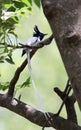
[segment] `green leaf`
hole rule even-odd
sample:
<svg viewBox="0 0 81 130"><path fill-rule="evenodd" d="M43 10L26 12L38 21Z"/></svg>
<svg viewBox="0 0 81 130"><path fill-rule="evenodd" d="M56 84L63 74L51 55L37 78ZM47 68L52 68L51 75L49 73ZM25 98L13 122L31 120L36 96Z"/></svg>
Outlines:
<svg viewBox="0 0 81 130"><path fill-rule="evenodd" d="M8 53L8 49L7 45L5 45L4 52L4 53Z"/></svg>
<svg viewBox="0 0 81 130"><path fill-rule="evenodd" d="M0 60L0 63L4 63L4 61L2 60Z"/></svg>
<svg viewBox="0 0 81 130"><path fill-rule="evenodd" d="M20 100L22 95L21 94L18 96L18 100Z"/></svg>
<svg viewBox="0 0 81 130"><path fill-rule="evenodd" d="M40 8L41 5L40 0L34 0L34 2L37 6L38 7Z"/></svg>
<svg viewBox="0 0 81 130"><path fill-rule="evenodd" d="M30 11L32 11L32 8L30 7L26 8Z"/></svg>
<svg viewBox="0 0 81 130"><path fill-rule="evenodd" d="M17 9L13 6L9 7L7 11L10 12L8 11L12 12L15 12L16 10Z"/></svg>
<svg viewBox="0 0 81 130"><path fill-rule="evenodd" d="M0 85L0 90L3 90L4 91L9 88L9 83L8 82L3 84L1 82Z"/></svg>
<svg viewBox="0 0 81 130"><path fill-rule="evenodd" d="M0 60L3 60L4 58L4 56L0 56Z"/></svg>
<svg viewBox="0 0 81 130"><path fill-rule="evenodd" d="M18 22L18 18L15 16L13 16L7 20L7 24L11 26L17 24Z"/></svg>
<svg viewBox="0 0 81 130"><path fill-rule="evenodd" d="M25 82L21 85L21 88L25 87L29 87L29 86L31 82L30 81L30 77L28 77Z"/></svg>
<svg viewBox="0 0 81 130"><path fill-rule="evenodd" d="M19 20L17 16L13 16L12 18L15 22L15 24L18 24L19 22Z"/></svg>
<svg viewBox="0 0 81 130"><path fill-rule="evenodd" d="M8 50L10 51L8 55L9 58L12 59L12 49Z"/></svg>
<svg viewBox="0 0 81 130"><path fill-rule="evenodd" d="M5 58L6 61L11 64L15 64L12 58Z"/></svg>
<svg viewBox="0 0 81 130"><path fill-rule="evenodd" d="M32 0L28 0L28 1L32 6Z"/></svg>
<svg viewBox="0 0 81 130"><path fill-rule="evenodd" d="M23 0L23 1L28 7L32 6L32 0Z"/></svg>
<svg viewBox="0 0 81 130"><path fill-rule="evenodd" d="M4 34L2 32L0 32L0 38ZM0 30L1 31L1 30Z"/></svg>
<svg viewBox="0 0 81 130"><path fill-rule="evenodd" d="M7 32L15 36L16 39L18 37L17 34L16 34L12 31L10 30Z"/></svg>
<svg viewBox="0 0 81 130"><path fill-rule="evenodd" d="M10 4L11 2L11 0L2 0L3 2L3 4Z"/></svg>
<svg viewBox="0 0 81 130"><path fill-rule="evenodd" d="M15 7L20 9L26 6L27 6L24 2L14 1L13 2Z"/></svg>

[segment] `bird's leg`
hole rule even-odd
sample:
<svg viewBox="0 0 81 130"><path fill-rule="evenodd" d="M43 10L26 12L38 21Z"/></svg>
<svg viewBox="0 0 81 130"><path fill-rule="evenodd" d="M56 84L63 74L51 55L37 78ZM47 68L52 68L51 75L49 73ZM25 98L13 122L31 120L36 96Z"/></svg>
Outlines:
<svg viewBox="0 0 81 130"><path fill-rule="evenodd" d="M63 107L68 96L71 90L71 85L70 80L68 80L66 86L66 87L63 93L64 93L65 96L63 101L58 111L55 115L59 115Z"/></svg>

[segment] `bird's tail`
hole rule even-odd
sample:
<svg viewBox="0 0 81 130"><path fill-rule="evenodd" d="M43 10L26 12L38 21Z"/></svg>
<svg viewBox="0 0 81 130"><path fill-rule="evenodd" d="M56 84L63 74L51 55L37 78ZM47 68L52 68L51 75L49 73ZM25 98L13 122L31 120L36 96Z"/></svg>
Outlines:
<svg viewBox="0 0 81 130"><path fill-rule="evenodd" d="M37 102L38 102L40 107L44 112L44 114L47 121L50 117L49 113L46 111L44 104L42 100L38 91L35 83L33 79L32 70L30 60L30 50L28 50L27 53L27 57L28 67L29 71L32 84L36 95Z"/></svg>
<svg viewBox="0 0 81 130"><path fill-rule="evenodd" d="M30 50L28 48L27 53L27 57L28 67L30 75L31 78L32 74L32 73L30 60Z"/></svg>

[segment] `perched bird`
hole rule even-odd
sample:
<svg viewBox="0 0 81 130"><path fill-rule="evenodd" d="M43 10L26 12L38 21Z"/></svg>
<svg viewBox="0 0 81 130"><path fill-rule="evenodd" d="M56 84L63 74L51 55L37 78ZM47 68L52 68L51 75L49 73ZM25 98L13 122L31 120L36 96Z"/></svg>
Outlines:
<svg viewBox="0 0 81 130"><path fill-rule="evenodd" d="M45 35L48 35L46 34L45 34L39 31L38 27L36 25L34 28L33 38L32 36L30 39L29 38L26 44L30 46L36 46L38 43L39 42L43 39ZM22 57L26 52L27 50L31 50L30 49L24 48L22 53Z"/></svg>
<svg viewBox="0 0 81 130"><path fill-rule="evenodd" d="M26 52L27 56L27 59L28 67L30 75L31 80L35 93L36 96L39 104L41 108L44 112L45 117L48 122L50 116L48 112L46 111L42 100L40 96L39 91L38 91L33 78L31 66L30 61L30 53L31 49L27 48L24 48L22 53L22 57ZM45 35L48 35L46 34L45 34L39 31L38 27L36 26L35 25L34 30L33 37L28 40L26 44L27 45L31 47L32 46L36 46L38 43L39 42L43 39ZM50 121L49 120L49 122L50 122Z"/></svg>

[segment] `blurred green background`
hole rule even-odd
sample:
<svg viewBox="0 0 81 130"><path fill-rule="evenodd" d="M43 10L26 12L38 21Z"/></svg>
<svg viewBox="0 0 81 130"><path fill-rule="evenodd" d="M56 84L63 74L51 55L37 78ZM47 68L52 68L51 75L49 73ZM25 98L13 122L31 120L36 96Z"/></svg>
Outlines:
<svg viewBox="0 0 81 130"><path fill-rule="evenodd" d="M46 46L41 49L39 49L35 55L33 57L31 61L32 68L33 74L34 79L38 90L44 103L46 110L50 112L56 113L58 110L60 106L62 101L60 99L54 92L53 89L54 87L58 87L62 90L64 90L67 80L67 75L63 64L57 47L55 42L53 39L53 41L50 45ZM42 9L37 8L34 4L33 7L33 13L29 15L25 16L25 18L21 18L21 22L20 23L16 28L16 33L17 31L19 41L18 42L24 43L26 42L28 38L32 36L33 28L36 24L42 32L47 33L49 37L52 33L49 25L43 13ZM28 130L41 130L41 127L38 126L33 124L27 120L20 116L4 108L1 108L0 106L0 130L23 130L21 129ZM13 58L15 62L15 65L11 65L7 63L3 64L0 64L0 73L2 76L0 77L0 81L10 81L12 78L18 66L20 66L26 57L25 55L23 58L21 56L22 50L15 50L13 54ZM18 97L20 93L21 94L22 94L21 100L29 104L38 109L40 109L40 107L37 101L34 91L33 86L17 90L16 95L14 96ZM26 80L29 75L29 73L27 67L26 67L24 71L23 71L17 84L23 83ZM64 107L60 115L63 116L65 119L66 117L66 112ZM78 116L80 113L79 109L76 103L76 108ZM78 118L79 123L80 125L81 118L79 115ZM48 129L52 130L52 128L45 128L45 130Z"/></svg>

